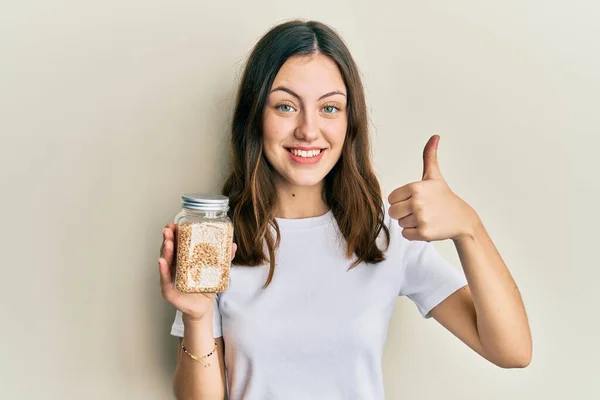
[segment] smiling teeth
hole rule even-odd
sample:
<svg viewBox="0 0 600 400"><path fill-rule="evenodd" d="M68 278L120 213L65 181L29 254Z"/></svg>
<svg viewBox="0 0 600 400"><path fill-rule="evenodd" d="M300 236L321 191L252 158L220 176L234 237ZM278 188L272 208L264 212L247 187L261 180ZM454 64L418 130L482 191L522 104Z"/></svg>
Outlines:
<svg viewBox="0 0 600 400"><path fill-rule="evenodd" d="M299 157L308 158L314 157L320 154L321 150L314 150L306 151L294 149L291 149L292 154Z"/></svg>

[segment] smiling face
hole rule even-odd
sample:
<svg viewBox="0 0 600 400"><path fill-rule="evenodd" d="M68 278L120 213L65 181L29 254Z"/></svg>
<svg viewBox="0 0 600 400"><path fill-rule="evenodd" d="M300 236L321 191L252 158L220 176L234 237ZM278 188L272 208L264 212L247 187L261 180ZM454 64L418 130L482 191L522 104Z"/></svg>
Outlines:
<svg viewBox="0 0 600 400"><path fill-rule="evenodd" d="M294 56L287 60L279 70L271 88L264 111L263 130L263 144L266 158L277 172L281 183L297 186L311 186L320 185L325 177L340 158L347 130L347 92L341 73L333 60L321 54L306 56Z"/></svg>

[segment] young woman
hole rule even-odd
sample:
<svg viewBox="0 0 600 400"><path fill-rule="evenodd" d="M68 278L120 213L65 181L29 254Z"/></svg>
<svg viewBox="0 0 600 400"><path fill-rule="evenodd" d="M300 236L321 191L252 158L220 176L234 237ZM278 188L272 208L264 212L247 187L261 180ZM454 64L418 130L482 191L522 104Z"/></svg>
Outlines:
<svg viewBox="0 0 600 400"><path fill-rule="evenodd" d="M221 192L230 198L229 215L234 222L236 244L228 291L217 295L193 295L177 292L170 276L176 247L175 224L166 225L159 264L163 297L178 309L171 333L182 338L173 385L178 399L223 399L227 391L231 400L300 399L384 399L381 359L390 316L398 296L409 296L424 317L432 317L479 354L500 367L524 367L531 361L532 343L526 314L516 284L474 210L450 190L440 171L436 155L439 136L434 135L425 146L423 178L392 191L385 203L371 165L366 104L359 72L345 44L333 30L322 23L294 21L276 26L258 42L249 58L241 82L231 128L232 170ZM461 261L462 271L455 269L437 253L430 241L453 239Z"/></svg>

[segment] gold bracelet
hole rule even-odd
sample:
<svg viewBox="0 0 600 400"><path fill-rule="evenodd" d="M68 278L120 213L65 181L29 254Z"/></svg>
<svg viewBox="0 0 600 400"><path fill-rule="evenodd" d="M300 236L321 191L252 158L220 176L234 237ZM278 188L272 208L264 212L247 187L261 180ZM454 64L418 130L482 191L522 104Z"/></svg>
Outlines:
<svg viewBox="0 0 600 400"><path fill-rule="evenodd" d="M215 340L213 350L208 354L204 356L200 357L194 355L188 352L182 340L181 343L181 348L184 353L185 353L194 360L202 362L205 368L210 366L211 365L208 361L208 363L203 360L204 358L208 358L210 356L216 351L217 347L217 343Z"/></svg>

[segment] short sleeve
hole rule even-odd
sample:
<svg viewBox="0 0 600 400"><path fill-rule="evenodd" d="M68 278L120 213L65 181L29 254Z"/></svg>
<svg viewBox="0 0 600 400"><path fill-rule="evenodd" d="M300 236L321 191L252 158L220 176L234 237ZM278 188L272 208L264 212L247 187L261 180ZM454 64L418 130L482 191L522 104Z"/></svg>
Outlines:
<svg viewBox="0 0 600 400"><path fill-rule="evenodd" d="M468 284L463 271L456 268L442 257L431 242L419 241L409 241L402 237L405 242L405 259L400 292L399 295L409 297L416 305L423 317L430 318L429 312L436 306L452 294Z"/></svg>
<svg viewBox="0 0 600 400"><path fill-rule="evenodd" d="M410 241L402 236L402 230L397 221L390 218L388 213L390 204L385 203L385 220L390 232L390 244L398 250L390 253L394 263L399 263L402 269L399 285L399 296L406 296L413 301L424 318L430 318L429 314L432 309L452 294L468 284L463 270L455 267L442 257L431 242L421 241Z"/></svg>
<svg viewBox="0 0 600 400"><path fill-rule="evenodd" d="M218 305L219 296L217 293L215 300L213 315L213 337L215 338L222 337L222 320ZM182 319L182 314L180 310L176 310L175 320L174 321L171 328L171 335L179 337L184 337L184 327Z"/></svg>

